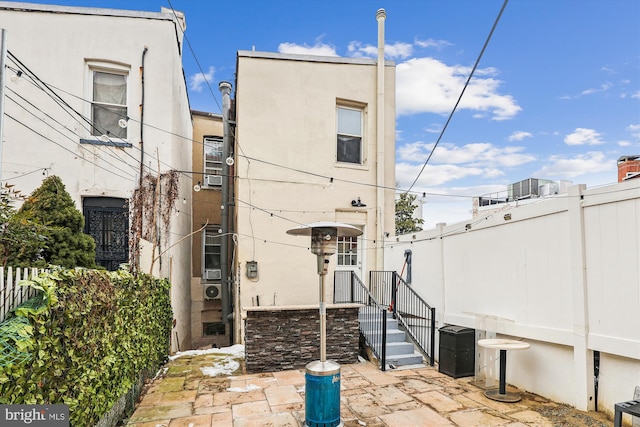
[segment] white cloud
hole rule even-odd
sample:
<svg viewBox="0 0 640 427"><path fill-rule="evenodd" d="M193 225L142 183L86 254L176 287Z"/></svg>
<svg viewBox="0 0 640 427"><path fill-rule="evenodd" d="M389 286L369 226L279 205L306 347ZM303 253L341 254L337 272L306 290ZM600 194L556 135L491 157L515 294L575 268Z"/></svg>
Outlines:
<svg viewBox="0 0 640 427"><path fill-rule="evenodd" d="M616 161L607 159L602 152L587 152L589 153L580 154L573 158L569 158L564 156L556 155L550 157L550 164L543 167L538 171L534 173L534 176L543 176L546 178L554 178L563 179L574 178L578 176L594 174L600 172L610 172L614 175L616 168Z"/></svg>
<svg viewBox="0 0 640 427"><path fill-rule="evenodd" d="M414 44L420 47L425 48L434 48L438 50L440 50L444 48L445 47L450 46L453 44L445 40L435 40L430 38L426 40L422 40L416 39L414 40Z"/></svg>
<svg viewBox="0 0 640 427"><path fill-rule="evenodd" d="M596 131L592 129L581 128L577 128L574 132L565 136L564 141L567 145L593 145L604 144L605 142L601 140L601 135Z"/></svg>
<svg viewBox="0 0 640 427"><path fill-rule="evenodd" d="M631 124L633 125L629 125L626 129L627 130L631 133L631 135L635 137L640 138L640 124Z"/></svg>
<svg viewBox="0 0 640 427"><path fill-rule="evenodd" d="M640 91L638 91L634 93L631 95L631 98L640 98Z"/></svg>
<svg viewBox="0 0 640 427"><path fill-rule="evenodd" d="M629 141L623 140L619 141L616 143L621 147L627 147L632 145L633 144Z"/></svg>
<svg viewBox="0 0 640 427"><path fill-rule="evenodd" d="M442 114L450 113L464 86L471 68L460 66L449 66L433 58L415 58L397 65L396 69L397 83L396 93L397 97L397 115L415 114L427 112ZM502 120L512 118L521 110L511 95L502 95L498 93L500 81L490 77L480 78L476 76L489 76L495 74L495 69L491 68L477 70L476 75L470 82L458 108L471 110L484 113L489 112L494 120Z"/></svg>
<svg viewBox="0 0 640 427"><path fill-rule="evenodd" d="M521 131L517 131L515 132L509 136L508 140L511 141L518 141L522 140L527 137L532 137L533 135L529 132Z"/></svg>
<svg viewBox="0 0 640 427"><path fill-rule="evenodd" d="M438 134L443 131L442 130L443 124L439 123L433 123L428 126L429 127L422 129L426 132L431 133L436 133Z"/></svg>
<svg viewBox="0 0 640 427"><path fill-rule="evenodd" d="M410 43L397 42L395 43L385 45L385 57L392 59L403 59L409 57L413 52L413 47ZM358 41L353 41L349 43L348 48L349 55L353 57L377 57L377 46L371 45L364 45Z"/></svg>
<svg viewBox="0 0 640 427"><path fill-rule="evenodd" d="M605 83L600 86L600 88L591 88L584 90L579 94L583 95L587 95L608 90L609 89L613 86L611 83Z"/></svg>
<svg viewBox="0 0 640 427"><path fill-rule="evenodd" d="M433 164L452 165L464 165L483 168L486 172L490 168L519 166L536 160L535 156L523 153L524 147L509 146L505 147L497 147L489 143L473 143L460 146L447 143L440 143L436 148L430 160ZM399 161L425 163L434 145L421 142L415 142L410 144L406 144L398 148L397 157ZM495 176L496 172L491 173Z"/></svg>
<svg viewBox="0 0 640 427"><path fill-rule="evenodd" d="M441 165L433 165L429 164L424 170L416 183L417 186L424 187L430 187L444 184L444 183L473 176L484 176L485 170L479 167L465 167L451 164ZM401 162L396 163L396 180L399 184L401 189L408 188L415 179L422 168L422 164L412 164Z"/></svg>
<svg viewBox="0 0 640 427"><path fill-rule="evenodd" d="M204 74L200 73L195 74L189 77L189 87L191 91L197 92L201 92L206 83L213 81L214 77L215 69L214 67L209 67L208 71Z"/></svg>
<svg viewBox="0 0 640 427"><path fill-rule="evenodd" d="M319 39L312 47L306 44L300 45L294 43L284 42L279 44L278 48L278 52L282 53L299 54L319 56L339 56L336 52L335 47L321 42Z"/></svg>

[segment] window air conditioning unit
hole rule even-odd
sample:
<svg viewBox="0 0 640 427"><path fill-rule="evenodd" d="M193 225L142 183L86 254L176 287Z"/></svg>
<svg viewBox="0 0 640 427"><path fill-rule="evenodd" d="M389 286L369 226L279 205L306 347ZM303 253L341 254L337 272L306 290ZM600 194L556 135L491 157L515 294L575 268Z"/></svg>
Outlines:
<svg viewBox="0 0 640 427"><path fill-rule="evenodd" d="M220 175L205 175L205 184L208 186L221 186L222 184L222 176Z"/></svg>
<svg viewBox="0 0 640 427"><path fill-rule="evenodd" d="M210 284L204 286L204 298L207 300L218 300L222 299L221 284Z"/></svg>
<svg viewBox="0 0 640 427"><path fill-rule="evenodd" d="M221 270L219 269L214 269L210 270L205 270L204 272L204 276L205 280L221 280Z"/></svg>

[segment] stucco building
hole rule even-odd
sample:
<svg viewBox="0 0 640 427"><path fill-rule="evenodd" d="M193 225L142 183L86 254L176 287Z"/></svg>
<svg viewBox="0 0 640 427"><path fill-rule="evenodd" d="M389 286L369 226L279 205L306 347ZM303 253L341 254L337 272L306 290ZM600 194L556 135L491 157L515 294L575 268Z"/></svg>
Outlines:
<svg viewBox="0 0 640 427"><path fill-rule="evenodd" d="M288 229L318 221L335 221L359 227L363 232L361 237L340 239L337 255L330 260L326 300L331 302L334 269L350 269L363 278L372 270L383 268L383 245L386 238L394 236L395 137L395 66L394 62L360 58L326 57L246 51L239 51L237 57L236 108L236 197L237 245L235 289L238 321L246 308L261 305L286 306L318 303L318 279L315 257L309 251L310 240L285 234Z"/></svg>
<svg viewBox="0 0 640 427"><path fill-rule="evenodd" d="M0 23L6 31L8 47L5 110L2 144L2 181L28 194L40 185L43 175L59 175L79 209L85 213L86 231L97 240L97 262L109 269L117 269L120 263L132 263L145 272L169 279L172 283L171 296L175 320L172 335L172 350L189 348L191 344L190 293L191 249L187 241L180 241L191 232L191 216L178 213L190 212L192 177L182 171L191 171L192 124L186 87L182 67L183 31L186 26L183 14L164 9L160 13L5 2L0 2Z"/></svg>

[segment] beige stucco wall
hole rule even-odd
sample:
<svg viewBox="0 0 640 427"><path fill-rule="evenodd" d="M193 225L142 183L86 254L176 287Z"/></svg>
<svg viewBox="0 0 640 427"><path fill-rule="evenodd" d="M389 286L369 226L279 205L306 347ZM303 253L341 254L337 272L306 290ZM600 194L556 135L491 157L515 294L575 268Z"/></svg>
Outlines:
<svg viewBox="0 0 640 427"><path fill-rule="evenodd" d="M237 181L237 220L238 238L237 257L240 273L236 279L242 308L260 305L297 305L318 303L318 279L315 256L309 252L310 238L286 235L286 231L299 225L320 221L339 221L362 227L364 231L365 261L359 276L383 265L376 265L376 250L382 246L381 237L376 235L376 221L381 220L384 233L394 234L395 134L395 66L388 62L385 68L384 163L384 200L377 204L376 195L377 172L376 163L377 151L376 118L377 114L376 62L368 59L331 58L249 52L238 52L236 93ZM336 106L350 103L364 107L363 165L336 163ZM249 279L246 275L246 261L258 261L258 279ZM332 256L327 282L327 299L330 300L336 257ZM358 198L368 206L356 208L351 206L351 201Z"/></svg>
<svg viewBox="0 0 640 427"><path fill-rule="evenodd" d="M35 87L25 74L16 79L12 71L6 80L7 92L13 100L7 99L4 111L24 124L5 117L2 144L2 179L28 194L40 185L43 174L59 176L80 210L83 197L92 196L112 197L129 199L138 185L141 160L146 171L154 175L172 170L189 171L191 167L191 149L192 127L179 43L181 36L172 13L157 13L54 6L30 5L22 10L10 10L16 3L0 2L0 23L7 31L7 42L10 52L54 90L78 113L90 118L91 80L88 64L95 63L127 71L128 140L133 147L125 148L80 144L80 139L90 137L89 126L74 113L70 114L42 90ZM188 347L190 342L190 241L177 242L191 230L190 205L179 204L173 211L168 229L162 231L160 250L166 252L155 264L158 276L170 278L172 285L171 294L176 327L172 333L173 349ZM190 199L191 178L188 174L180 173L177 200ZM147 50L144 65L144 133L140 134L142 91L140 69L145 46ZM13 61L8 61L9 66L16 67Z"/></svg>

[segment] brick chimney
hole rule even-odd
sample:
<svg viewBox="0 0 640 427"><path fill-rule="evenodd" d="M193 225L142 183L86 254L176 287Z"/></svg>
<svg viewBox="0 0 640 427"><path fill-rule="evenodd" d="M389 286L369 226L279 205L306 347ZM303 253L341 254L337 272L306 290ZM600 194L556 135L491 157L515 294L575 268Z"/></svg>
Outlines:
<svg viewBox="0 0 640 427"><path fill-rule="evenodd" d="M627 180L636 178L640 178L640 155L628 155L626 156L622 156L618 159L617 163L618 169L618 182L622 182Z"/></svg>

